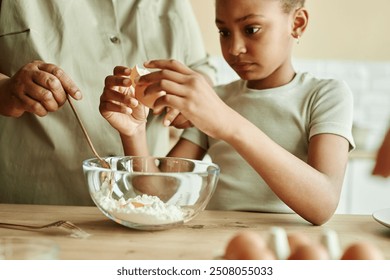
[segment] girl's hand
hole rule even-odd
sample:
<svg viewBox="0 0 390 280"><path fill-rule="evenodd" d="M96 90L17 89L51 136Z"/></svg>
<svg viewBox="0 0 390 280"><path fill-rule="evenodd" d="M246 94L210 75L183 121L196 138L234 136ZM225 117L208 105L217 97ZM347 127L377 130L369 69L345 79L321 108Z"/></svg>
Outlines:
<svg viewBox="0 0 390 280"><path fill-rule="evenodd" d="M183 128L190 127L192 124L181 115L179 110L170 108L165 108L166 113L164 119L164 125L167 126L173 125L177 128ZM166 94L166 92L162 91L155 94L151 94L145 95L144 92L145 87L135 86L135 98L141 103L153 110L155 103L157 99ZM134 85L136 84L140 76L146 75L150 73L148 70L134 66L136 67L132 68L130 78ZM161 109L154 114L162 114Z"/></svg>
<svg viewBox="0 0 390 280"><path fill-rule="evenodd" d="M118 66L114 68L114 75L107 76L105 80L105 86L101 96L99 110L101 114L121 135L132 136L137 133L140 128L144 129L149 111L147 107L143 105L135 99L134 90L131 83L130 77L131 71L128 67Z"/></svg>
<svg viewBox="0 0 390 280"><path fill-rule="evenodd" d="M162 70L154 72L139 78L138 85L145 86L144 96L158 96L153 108L155 113L159 113L166 107L168 107L179 110L184 117L199 129L214 138L223 138L225 133L229 133L229 118L234 111L221 100L214 91L203 75L194 71L177 61L173 60L155 60L143 64L148 68L157 68ZM161 92L166 93L161 96Z"/></svg>

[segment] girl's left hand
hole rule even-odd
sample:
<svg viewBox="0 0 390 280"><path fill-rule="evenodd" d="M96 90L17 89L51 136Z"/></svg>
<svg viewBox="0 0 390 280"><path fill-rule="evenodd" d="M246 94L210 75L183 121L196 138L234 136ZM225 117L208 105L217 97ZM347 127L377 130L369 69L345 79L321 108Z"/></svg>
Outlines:
<svg viewBox="0 0 390 280"><path fill-rule="evenodd" d="M102 94L100 98L100 103L99 110L101 114L121 135L131 136L136 135L140 128L144 128L147 120L147 116L150 110L135 99L134 92L131 91L131 81L130 79L131 69L121 66L114 67L114 75L107 76L105 80L105 86Z"/></svg>
<svg viewBox="0 0 390 280"><path fill-rule="evenodd" d="M177 61L173 60L152 60L143 65L148 68L157 68L162 70L153 72L140 78L137 85L145 85L145 89L144 94L154 96L160 95L154 104L154 113L158 113L166 107L174 108L180 111L183 116L199 129L210 136L216 138L223 138L223 133L229 132L226 128L229 124L229 118L230 114L233 110L224 103L217 95L207 81L201 74L194 71ZM167 93L161 96L161 92Z"/></svg>

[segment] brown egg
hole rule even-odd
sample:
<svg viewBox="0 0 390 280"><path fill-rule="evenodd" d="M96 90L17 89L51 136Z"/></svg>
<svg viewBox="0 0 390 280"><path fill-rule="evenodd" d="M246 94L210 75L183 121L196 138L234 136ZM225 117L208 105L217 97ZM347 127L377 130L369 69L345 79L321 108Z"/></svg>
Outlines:
<svg viewBox="0 0 390 280"><path fill-rule="evenodd" d="M322 244L311 242L313 243L300 244L302 245L297 246L294 252L290 255L289 260L328 260L329 256L324 246L320 245Z"/></svg>
<svg viewBox="0 0 390 280"><path fill-rule="evenodd" d="M300 246L302 245L306 245L311 244L311 240L310 239L307 235L300 233L289 233L287 237L290 248L290 255L295 253L296 249Z"/></svg>
<svg viewBox="0 0 390 280"><path fill-rule="evenodd" d="M371 244L366 242L359 242L353 244L346 248L346 249L342 255L341 260L383 260L384 258L383 254L382 253L378 248Z"/></svg>
<svg viewBox="0 0 390 280"><path fill-rule="evenodd" d="M262 237L254 232L250 231L243 231L236 234L228 243L226 247L225 252L224 258L230 260L274 260L275 256L271 250L266 246L266 243Z"/></svg>

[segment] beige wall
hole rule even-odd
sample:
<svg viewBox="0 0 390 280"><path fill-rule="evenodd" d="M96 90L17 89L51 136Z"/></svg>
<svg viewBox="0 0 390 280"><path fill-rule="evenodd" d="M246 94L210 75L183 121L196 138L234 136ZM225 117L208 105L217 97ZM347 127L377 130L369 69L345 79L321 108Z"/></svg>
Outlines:
<svg viewBox="0 0 390 280"><path fill-rule="evenodd" d="M306 32L300 41L300 44L295 47L295 57L299 58L318 59L367 60L390 60L390 14L390 0L306 0L306 7L308 8L310 17L309 26ZM207 50L212 54L220 54L218 35L217 30L214 24L215 0L191 0L200 25L202 29Z"/></svg>

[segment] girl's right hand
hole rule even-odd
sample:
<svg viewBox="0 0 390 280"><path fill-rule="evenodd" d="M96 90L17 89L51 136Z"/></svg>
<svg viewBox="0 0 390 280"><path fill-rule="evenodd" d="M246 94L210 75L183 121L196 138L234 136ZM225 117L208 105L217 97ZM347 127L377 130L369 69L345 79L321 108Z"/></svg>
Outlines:
<svg viewBox="0 0 390 280"><path fill-rule="evenodd" d="M100 103L99 110L101 114L121 135L132 136L136 134L141 129L145 129L149 109L143 105L135 98L134 89L135 88L131 87L132 83L130 79L131 69L127 67L118 66L114 68L113 75L107 76L105 80L105 86L102 94L100 98Z"/></svg>

